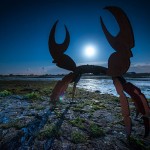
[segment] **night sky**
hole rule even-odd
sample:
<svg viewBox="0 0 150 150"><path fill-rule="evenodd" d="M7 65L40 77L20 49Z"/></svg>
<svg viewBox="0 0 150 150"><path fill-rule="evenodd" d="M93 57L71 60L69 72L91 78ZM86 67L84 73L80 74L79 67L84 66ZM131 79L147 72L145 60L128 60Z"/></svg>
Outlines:
<svg viewBox="0 0 150 150"><path fill-rule="evenodd" d="M57 19L59 21L56 34L56 40L58 43L62 43L65 37L65 32L64 23L67 27L70 34L70 44L66 53L75 61L77 65L86 64L93 64L107 67L107 62L109 57L114 51L107 41L100 24L100 16L102 17L105 24L110 32L114 35L118 34L119 28L112 14L109 11L102 9L107 6L119 6L125 11L131 23L133 29L135 40L135 46L132 50L134 56L131 60L131 66L129 71L142 72L150 72L150 4L150 0L58 0L1 0L0 3L0 74L49 74L66 73L66 70L57 68L52 62L52 58L49 53L48 46L48 39L50 30ZM85 56L84 52L84 46L91 44L95 46L97 50L96 56L90 58Z"/></svg>

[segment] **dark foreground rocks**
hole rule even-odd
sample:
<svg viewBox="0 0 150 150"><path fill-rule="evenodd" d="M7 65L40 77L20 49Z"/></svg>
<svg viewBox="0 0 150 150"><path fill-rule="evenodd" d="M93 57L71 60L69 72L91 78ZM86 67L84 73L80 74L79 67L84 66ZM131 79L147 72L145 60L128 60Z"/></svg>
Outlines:
<svg viewBox="0 0 150 150"><path fill-rule="evenodd" d="M133 125L132 136L129 142L126 138L126 134L124 128L124 124L122 118L120 106L118 98L108 95L99 95L99 97L95 96L96 95L85 91L86 92L82 93L83 99L78 99L76 98L72 103L70 98L64 98L62 102L58 105L54 111L50 111L49 108L50 106L48 97L43 97L42 100L31 101L21 96L17 95L12 95L5 97L0 97L0 149L6 149L10 150L17 149L43 149L68 150L72 149L93 150L111 150L146 149L150 149L150 141L149 137L144 139L143 137L144 133L143 123L140 118L136 119L134 117L135 115L134 110L134 106L131 101L130 104Z"/></svg>

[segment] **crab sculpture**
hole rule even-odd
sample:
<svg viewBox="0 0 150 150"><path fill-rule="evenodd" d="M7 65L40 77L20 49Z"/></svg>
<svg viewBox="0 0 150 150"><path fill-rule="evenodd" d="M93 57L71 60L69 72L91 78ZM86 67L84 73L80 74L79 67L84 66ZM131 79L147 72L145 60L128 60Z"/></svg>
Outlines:
<svg viewBox="0 0 150 150"><path fill-rule="evenodd" d="M74 96L76 86L82 74L86 73L101 74L107 75L112 77L113 83L119 96L124 123L126 132L129 138L131 134L131 122L129 106L128 100L124 92L125 92L130 96L133 101L135 105L136 111L136 117L140 113L142 117L145 129L145 137L149 135L150 127L150 108L147 100L145 96L140 89L131 83L126 81L122 75L126 73L130 66L130 57L133 57L131 50L134 46L134 37L132 28L127 16L121 8L112 6L103 8L112 13L119 24L120 30L117 36L112 36L107 29L101 17L100 22L104 33L109 43L116 52L111 54L108 60L108 68L100 66L90 65L86 65L76 66L76 63L72 59L72 58L63 53L67 50L70 40L70 36L67 28L65 25L66 36L64 42L61 44L57 44L55 40L55 32L58 21L56 21L51 30L48 43L49 47L49 51L53 59L53 63L54 63L59 67L70 71L72 72L62 78L62 80L57 82L54 88L50 97L51 101L55 106L56 103L67 88L70 83L74 83L73 90L72 99Z"/></svg>

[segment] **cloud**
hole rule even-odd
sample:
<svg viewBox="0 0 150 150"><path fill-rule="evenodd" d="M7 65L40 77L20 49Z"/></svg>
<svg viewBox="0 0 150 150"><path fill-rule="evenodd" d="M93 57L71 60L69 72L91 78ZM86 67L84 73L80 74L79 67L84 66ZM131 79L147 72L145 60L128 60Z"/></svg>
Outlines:
<svg viewBox="0 0 150 150"><path fill-rule="evenodd" d="M143 73L150 73L150 63L135 63L131 64L131 66L129 70L129 72Z"/></svg>
<svg viewBox="0 0 150 150"><path fill-rule="evenodd" d="M66 74L70 72L72 72L65 69L60 68L54 65L51 66L44 66L36 68L28 68L26 73L24 74L36 74L40 75L45 74ZM128 72L144 73L150 73L150 63L135 63L131 64L130 68L129 68ZM95 65L102 66L107 68L108 66L107 67L108 63L106 62L92 62L88 63L78 63L77 66L83 65L87 65L87 64L91 65Z"/></svg>
<svg viewBox="0 0 150 150"><path fill-rule="evenodd" d="M9 67L7 68L3 67L1 71L0 69L0 74L26 74L24 75L33 74L37 75L50 74L66 74L70 72L72 72L58 67L54 65L50 65L52 66L45 66L35 67L31 66L27 68L23 67L18 67L20 68L14 67ZM145 73L150 73L150 63L132 63L128 71L128 72ZM87 65L87 64L91 65L95 65L102 66L107 68L108 62L88 62L86 63L78 63L77 66L83 65Z"/></svg>
<svg viewBox="0 0 150 150"><path fill-rule="evenodd" d="M70 72L72 72L65 69L60 68L54 65L51 66L45 66L34 69L32 69L32 72L35 72L32 74L66 74ZM84 65L88 65L86 64L93 65L97 65L105 67L107 67L107 62L89 62L91 63L87 62L88 63L84 62L86 63L77 63L77 66Z"/></svg>
<svg viewBox="0 0 150 150"><path fill-rule="evenodd" d="M22 73L25 74L33 74L37 75L52 74L66 74L70 71L68 71L64 69L62 69L56 66L41 66L43 67L39 67L27 68L25 72Z"/></svg>
<svg viewBox="0 0 150 150"><path fill-rule="evenodd" d="M132 63L128 71L129 72L144 73L150 73L150 63L143 63L140 62L136 63ZM77 65L87 65L85 64L97 65L102 66L108 68L108 62L92 62L90 63L80 63Z"/></svg>
<svg viewBox="0 0 150 150"><path fill-rule="evenodd" d="M137 63L131 63L131 65L128 71L129 72L144 73L150 73L150 63L145 63L139 62ZM97 65L102 66L108 68L108 62L93 62L89 63L80 63L77 65L84 65L88 64L93 65Z"/></svg>
<svg viewBox="0 0 150 150"><path fill-rule="evenodd" d="M58 67L56 66L48 66L44 67L44 73L51 74L66 74L70 72L66 70Z"/></svg>

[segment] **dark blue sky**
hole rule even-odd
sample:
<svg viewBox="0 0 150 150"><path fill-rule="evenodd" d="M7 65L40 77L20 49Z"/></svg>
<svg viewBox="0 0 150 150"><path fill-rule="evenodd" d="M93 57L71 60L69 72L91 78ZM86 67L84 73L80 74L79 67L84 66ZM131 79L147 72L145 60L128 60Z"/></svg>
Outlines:
<svg viewBox="0 0 150 150"><path fill-rule="evenodd" d="M94 64L107 66L107 61L109 57L114 51L107 41L100 25L100 17L101 15L107 27L112 34L116 35L119 30L118 25L111 13L103 9L106 6L119 6L125 11L130 21L133 28L135 39L135 46L132 50L134 56L131 60L132 65L129 71L144 72L150 72L150 4L150 0L78 0L15 0L1 0L0 3L0 74L28 74L35 73L33 74L58 73L64 73L66 70L61 70L52 63L52 58L49 53L48 46L48 38L50 30L56 20L59 19L59 23L57 27L56 39L59 44L64 40L65 35L64 24L66 24L70 34L71 39L69 47L66 53L78 64ZM98 51L96 57L92 58L86 58L83 54L83 47L90 43L96 45Z"/></svg>

